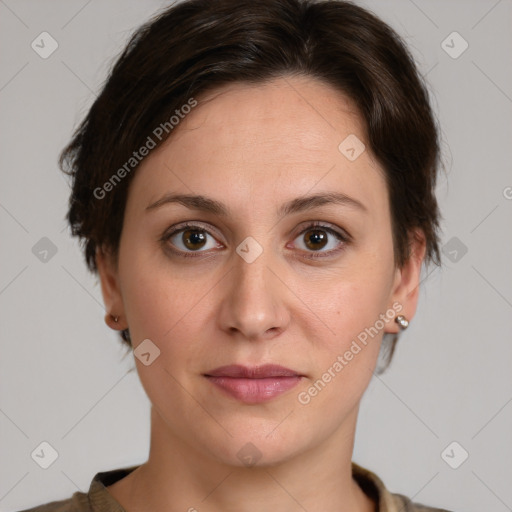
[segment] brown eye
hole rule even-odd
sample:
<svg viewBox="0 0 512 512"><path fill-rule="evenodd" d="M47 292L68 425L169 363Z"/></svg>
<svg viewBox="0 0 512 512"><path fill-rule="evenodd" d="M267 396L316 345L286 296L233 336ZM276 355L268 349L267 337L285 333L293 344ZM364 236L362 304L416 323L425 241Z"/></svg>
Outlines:
<svg viewBox="0 0 512 512"><path fill-rule="evenodd" d="M206 250L217 248L223 244L218 243L211 233L199 225L182 225L180 228L179 226L170 233L164 235L161 240L170 246L177 249L173 252L181 253L185 256L195 252L200 253L206 252Z"/></svg>
<svg viewBox="0 0 512 512"><path fill-rule="evenodd" d="M328 241L328 237L325 231L317 229L310 229L304 233L304 238L305 244L309 249L313 250L317 250L322 249L326 245Z"/></svg>
<svg viewBox="0 0 512 512"><path fill-rule="evenodd" d="M294 241L296 247L306 252L313 253L318 253L318 256L327 256L335 253L344 248L345 245L349 243L349 235L346 236L330 227L322 225L313 224L304 229ZM317 256L312 253L311 256Z"/></svg>
<svg viewBox="0 0 512 512"><path fill-rule="evenodd" d="M205 245L206 241L206 237L205 232L196 229L192 230L193 229L188 229L183 231L181 236L181 240L184 246L188 249L192 250L196 250L200 249Z"/></svg>

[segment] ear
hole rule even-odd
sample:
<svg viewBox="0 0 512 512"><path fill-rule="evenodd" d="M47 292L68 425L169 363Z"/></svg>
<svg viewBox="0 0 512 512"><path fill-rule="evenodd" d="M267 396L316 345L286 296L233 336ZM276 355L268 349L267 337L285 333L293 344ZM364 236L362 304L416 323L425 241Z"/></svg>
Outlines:
<svg viewBox="0 0 512 512"><path fill-rule="evenodd" d="M119 280L117 265L114 255L112 253L101 248L97 247L95 256L106 313L105 322L112 328L116 330L122 330L128 328L127 323L122 296L120 291ZM114 322L112 317L118 317L118 322Z"/></svg>
<svg viewBox="0 0 512 512"><path fill-rule="evenodd" d="M426 240L422 230L417 229L409 233L409 242L410 250L409 257L402 267L395 270L395 275L389 307L397 312L397 314L404 315L409 321L414 317L416 310L419 296L420 274L426 250ZM396 322L390 322L386 327L384 331L388 333L397 333L401 330ZM398 309L398 305L401 305L401 310ZM391 306L395 303L395 307Z"/></svg>

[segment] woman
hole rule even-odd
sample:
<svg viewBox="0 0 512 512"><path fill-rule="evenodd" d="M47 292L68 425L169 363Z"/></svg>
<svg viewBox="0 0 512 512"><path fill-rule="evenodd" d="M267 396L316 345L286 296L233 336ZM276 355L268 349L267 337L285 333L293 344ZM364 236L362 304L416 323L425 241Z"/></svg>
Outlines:
<svg viewBox="0 0 512 512"><path fill-rule="evenodd" d="M103 89L60 159L73 181L68 218L73 234L83 240L86 263L99 276L109 325L134 352L138 374L151 403L151 450L146 464L96 474L87 493L76 492L71 498L30 510L37 511L262 511L319 510L361 512L435 511L388 490L377 475L351 462L359 404L384 349L392 356L400 330L406 328L416 312L422 264L440 264L438 242L439 211L434 192L439 161L439 135L426 90L410 54L396 33L371 13L349 2L293 0L188 0L171 7L137 31L117 61Z"/></svg>

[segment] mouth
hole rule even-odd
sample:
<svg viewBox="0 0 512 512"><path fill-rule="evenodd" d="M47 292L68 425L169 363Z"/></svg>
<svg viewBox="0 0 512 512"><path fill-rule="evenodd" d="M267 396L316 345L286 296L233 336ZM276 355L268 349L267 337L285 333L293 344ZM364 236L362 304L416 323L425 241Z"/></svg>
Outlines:
<svg viewBox="0 0 512 512"><path fill-rule="evenodd" d="M278 365L266 364L267 365L249 367L240 365L233 365L223 366L203 374L215 387L224 393L242 402L249 404L255 404L265 402L277 397L287 391L296 386L304 376L298 372Z"/></svg>

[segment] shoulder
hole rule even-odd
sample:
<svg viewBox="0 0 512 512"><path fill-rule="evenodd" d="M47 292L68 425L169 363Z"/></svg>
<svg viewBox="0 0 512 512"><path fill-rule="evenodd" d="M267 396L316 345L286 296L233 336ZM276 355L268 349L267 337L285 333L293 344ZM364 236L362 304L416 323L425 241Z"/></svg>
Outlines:
<svg viewBox="0 0 512 512"><path fill-rule="evenodd" d="M396 509L402 512L453 512L446 509L443 509L432 507L419 503L412 502L410 498L400 494L390 494L394 502Z"/></svg>
<svg viewBox="0 0 512 512"><path fill-rule="evenodd" d="M62 500L49 502L29 509L25 509L18 512L94 512L90 505L87 495L81 492L75 492L70 498Z"/></svg>
<svg viewBox="0 0 512 512"><path fill-rule="evenodd" d="M31 508L18 511L19 512L126 512L122 507L107 490L107 486L111 485L123 478L139 467L139 464L134 466L126 467L97 473L92 480L87 493L76 491L70 498L51 502Z"/></svg>
<svg viewBox="0 0 512 512"><path fill-rule="evenodd" d="M377 510L380 512L451 512L446 509L437 508L414 502L406 496L398 493L393 493L388 490L382 480L372 471L352 461L352 472L353 476L364 492L374 500L377 504Z"/></svg>

